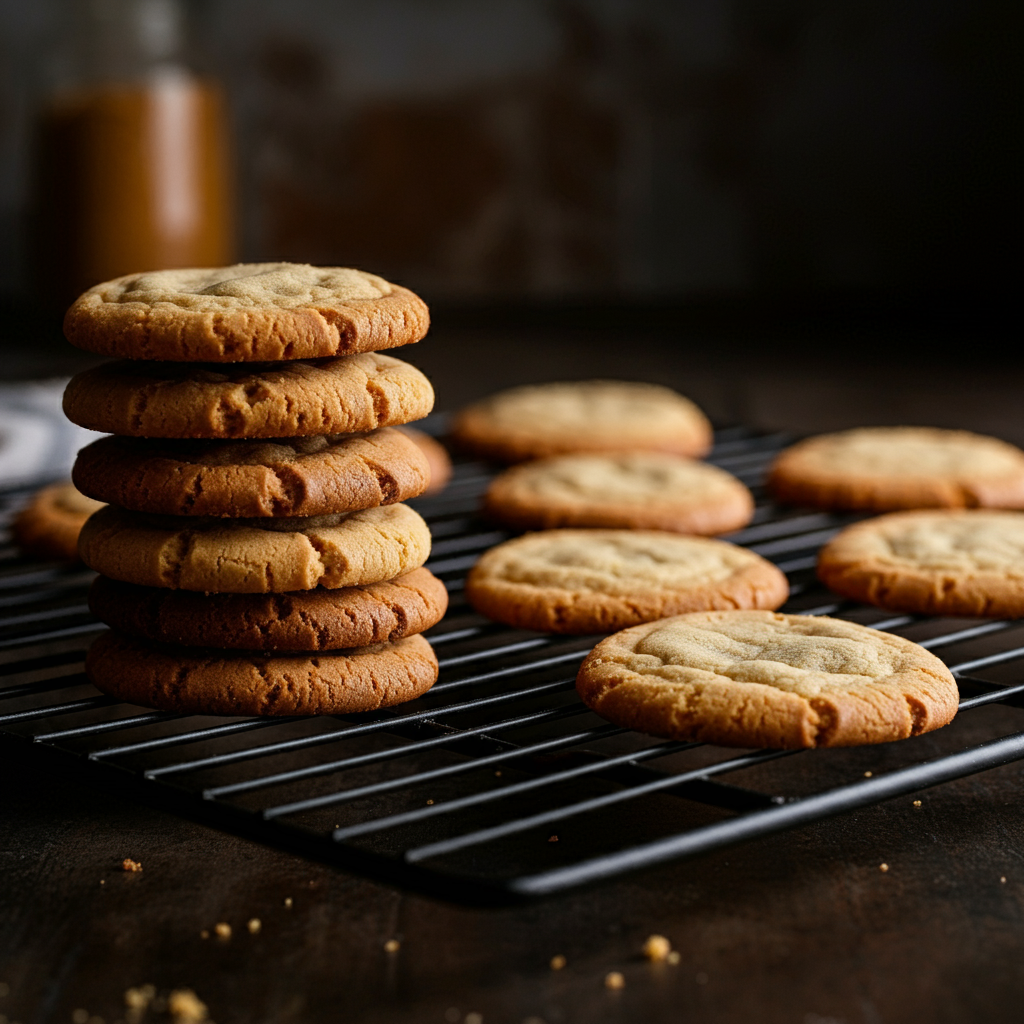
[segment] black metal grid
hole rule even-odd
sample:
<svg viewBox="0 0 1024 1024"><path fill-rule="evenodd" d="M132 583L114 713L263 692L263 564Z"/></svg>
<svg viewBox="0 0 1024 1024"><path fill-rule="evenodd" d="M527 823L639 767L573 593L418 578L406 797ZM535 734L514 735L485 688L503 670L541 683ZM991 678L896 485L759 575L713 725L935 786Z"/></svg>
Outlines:
<svg viewBox="0 0 1024 1024"><path fill-rule="evenodd" d="M87 570L25 561L11 546L0 547L0 739L105 786L119 786L212 825L419 892L467 904L504 904L528 900L809 822L1024 758L1024 723L1012 708L1024 707L1024 626L1011 621L943 619L893 614L838 599L814 581L816 548L855 517L776 507L766 500L760 484L768 461L790 439L734 429L719 431L711 460L750 484L758 500L754 523L730 538L773 560L788 574L793 590L785 611L836 615L915 639L947 660L961 687L960 717L943 731L899 743L837 751L743 751L659 740L608 725L581 705L572 686L577 666L596 638L560 638L514 630L477 617L462 600L462 578L481 551L509 536L476 517L476 508L491 471L480 463L462 463L444 494L416 502L436 538L430 568L447 582L452 604L445 620L427 634L441 661L440 682L422 699L384 712L312 719L233 719L175 715L133 707L96 693L82 674L83 651L101 629L86 608ZM0 495L4 516L23 503L24 491ZM980 718L962 713L998 703Z"/></svg>

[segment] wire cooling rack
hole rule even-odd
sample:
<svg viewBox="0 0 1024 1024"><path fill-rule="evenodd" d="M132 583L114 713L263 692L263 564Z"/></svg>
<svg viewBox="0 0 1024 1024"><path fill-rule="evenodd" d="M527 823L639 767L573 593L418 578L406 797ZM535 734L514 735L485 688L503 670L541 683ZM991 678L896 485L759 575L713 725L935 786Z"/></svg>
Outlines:
<svg viewBox="0 0 1024 1024"><path fill-rule="evenodd" d="M597 638L559 638L498 626L473 613L463 599L463 576L482 551L510 536L477 517L478 501L492 474L483 463L461 463L444 494L415 502L436 538L429 567L446 582L452 603L446 618L427 634L440 659L440 680L426 696L408 704L376 713L309 719L236 719L178 715L134 707L98 693L82 674L84 650L102 629L85 605L90 571L23 560L10 545L0 548L0 740L15 745L26 761L35 756L105 787L116 787L211 825L424 894L470 905L498 905L526 901L807 823L1024 758L1024 626L1012 621L901 616L836 598L814 580L816 549L855 517L774 506L760 487L766 466L789 438L729 428L718 433L711 459L752 487L758 504L753 524L729 538L775 561L790 579L792 594L785 611L833 615L906 636L934 651L950 665L961 689L960 713L952 725L933 734L873 747L797 752L729 749L656 739L610 725L585 709L573 690L578 665ZM0 512L5 518L25 501L27 491L0 493Z"/></svg>

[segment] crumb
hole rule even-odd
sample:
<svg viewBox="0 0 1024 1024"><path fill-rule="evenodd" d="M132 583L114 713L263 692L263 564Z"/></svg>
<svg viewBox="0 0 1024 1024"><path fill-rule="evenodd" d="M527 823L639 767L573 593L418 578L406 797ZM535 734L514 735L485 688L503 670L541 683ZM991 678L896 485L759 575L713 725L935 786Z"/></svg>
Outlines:
<svg viewBox="0 0 1024 1024"><path fill-rule="evenodd" d="M208 939L210 934L207 929L202 929L199 934L201 939Z"/></svg>
<svg viewBox="0 0 1024 1024"><path fill-rule="evenodd" d="M1006 882L1006 876L1001 876L1000 879L1000 883L1005 884Z"/></svg>
<svg viewBox="0 0 1024 1024"><path fill-rule="evenodd" d="M703 985L707 984L709 980L709 976L704 972L698 972L695 977L695 982L699 985Z"/></svg>
<svg viewBox="0 0 1024 1024"><path fill-rule="evenodd" d="M73 1024L86 1024L90 1015L88 1011L82 1008L77 1008L72 1013L72 1020Z"/></svg>
<svg viewBox="0 0 1024 1024"><path fill-rule="evenodd" d="M141 863L130 858L124 858L121 864L121 869L126 872L132 872L130 873L141 872L143 869Z"/></svg>
<svg viewBox="0 0 1024 1024"><path fill-rule="evenodd" d="M564 955L559 954L552 957L550 961L550 968L557 971L563 969L566 965L567 961Z"/></svg>
<svg viewBox="0 0 1024 1024"><path fill-rule="evenodd" d="M649 961L662 961L666 959L671 949L671 945L668 939L662 935L652 934L647 938L642 947L642 953Z"/></svg>
<svg viewBox="0 0 1024 1024"><path fill-rule="evenodd" d="M105 885L105 880L103 879L101 879L99 883L101 885Z"/></svg>
<svg viewBox="0 0 1024 1024"><path fill-rule="evenodd" d="M609 989L616 990L624 988L625 984L625 979L621 972L613 971L606 974L604 981L605 987Z"/></svg>
<svg viewBox="0 0 1024 1024"><path fill-rule="evenodd" d="M392 938L385 942L383 948L388 953L396 953L400 948L400 942L396 939Z"/></svg>
<svg viewBox="0 0 1024 1024"><path fill-rule="evenodd" d="M553 835L549 837L548 842L550 843L554 843L559 841L559 837L557 835Z"/></svg>
<svg viewBox="0 0 1024 1024"><path fill-rule="evenodd" d="M669 964L673 965L677 965L680 961L681 957L678 951L672 950L667 955L666 960Z"/></svg>
<svg viewBox="0 0 1024 1024"><path fill-rule="evenodd" d="M309 888L314 889L318 883L314 880L310 880L309 884Z"/></svg>
<svg viewBox="0 0 1024 1024"><path fill-rule="evenodd" d="M260 918L252 917L247 924L247 928L250 934L258 934L261 930L262 924Z"/></svg>
<svg viewBox="0 0 1024 1024"><path fill-rule="evenodd" d="M432 799L427 799L426 801L426 805L430 806L434 804L434 800Z"/></svg>
<svg viewBox="0 0 1024 1024"><path fill-rule="evenodd" d="M130 1009L142 1009L146 1008L155 996L156 992L155 987L151 984L146 984L140 987L127 989L124 994L124 1002L126 1007Z"/></svg>
<svg viewBox="0 0 1024 1024"><path fill-rule="evenodd" d="M207 1020L207 1007L191 989L173 990L168 999L168 1009L177 1024L195 1024Z"/></svg>
<svg viewBox="0 0 1024 1024"><path fill-rule="evenodd" d="M218 938L225 940L230 939L232 934L232 927L227 923L221 922L216 924L214 930Z"/></svg>
<svg viewBox="0 0 1024 1024"><path fill-rule="evenodd" d="M283 902L284 908L291 909L293 905L293 899L290 897L286 897Z"/></svg>
<svg viewBox="0 0 1024 1024"><path fill-rule="evenodd" d="M501 770L496 770L494 773L495 777L500 777L503 775L502 774Z"/></svg>
<svg viewBox="0 0 1024 1024"><path fill-rule="evenodd" d="M913 806L916 808L920 808L922 805L922 801L919 799L913 801Z"/></svg>
<svg viewBox="0 0 1024 1024"><path fill-rule="evenodd" d="M863 777L867 778L871 778L874 774L870 771L865 771Z"/></svg>
<svg viewBox="0 0 1024 1024"><path fill-rule="evenodd" d="M879 866L879 870L884 873L889 871L889 865L886 863L881 863Z"/></svg>
<svg viewBox="0 0 1024 1024"><path fill-rule="evenodd" d="M478 1012L468 1012L464 1019L464 1024L483 1024L483 1016Z"/></svg>

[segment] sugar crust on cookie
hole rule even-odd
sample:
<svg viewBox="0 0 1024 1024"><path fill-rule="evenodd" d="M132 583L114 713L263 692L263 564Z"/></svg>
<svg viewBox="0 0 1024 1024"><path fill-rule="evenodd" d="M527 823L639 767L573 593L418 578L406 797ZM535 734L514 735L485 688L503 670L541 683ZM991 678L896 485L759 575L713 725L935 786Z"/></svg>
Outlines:
<svg viewBox="0 0 1024 1024"><path fill-rule="evenodd" d="M485 510L491 518L520 529L548 529L556 527L616 527L667 530L683 533L709 535L723 533L746 526L754 512L754 501L748 489L732 475L714 466L667 453L633 452L618 454L574 454L533 461L508 469L492 481L485 496Z"/></svg>
<svg viewBox="0 0 1024 1024"><path fill-rule="evenodd" d="M333 358L264 365L221 366L117 361L82 372L69 381L62 405L70 421L97 431L135 437L176 438L275 438L368 431L421 418L432 410L434 395L430 383L418 369L396 358L376 352Z"/></svg>
<svg viewBox="0 0 1024 1024"><path fill-rule="evenodd" d="M285 263L260 263L217 268L171 270L127 275L95 286L78 298L65 315L64 330L69 342L85 350L119 358L203 362L230 362L321 358L385 349L417 342L427 333L430 315L423 301L410 290L356 269Z"/></svg>
<svg viewBox="0 0 1024 1024"><path fill-rule="evenodd" d="M209 594L138 586L99 576L94 580L89 597L90 610L102 621L124 633L155 641L191 647L210 647L227 649L312 651L351 648L395 641L431 628L442 618L449 602L444 583L423 567L386 582L331 590L323 588L279 594Z"/></svg>
<svg viewBox="0 0 1024 1024"><path fill-rule="evenodd" d="M809 438L782 452L769 470L768 487L779 501L820 507L882 511L932 507L968 507L1024 508L1024 451L998 439L969 432L919 427L877 427L863 428Z"/></svg>
<svg viewBox="0 0 1024 1024"><path fill-rule="evenodd" d="M702 456L710 449L713 437L709 421L695 404L667 387L646 383L594 380L530 385L502 391L464 409L453 419L452 436L461 446L480 456L511 462L575 452L648 450L669 452L687 456Z"/></svg>
<svg viewBox="0 0 1024 1024"><path fill-rule="evenodd" d="M658 531L580 529L537 532L503 543L485 553L471 570L466 580L466 596L475 609L490 618L522 628L573 634L608 632L668 615L713 608L777 608L789 596L786 576L771 563L746 549L725 542Z"/></svg>
<svg viewBox="0 0 1024 1024"><path fill-rule="evenodd" d="M402 503L347 514L294 519L192 520L182 517L154 517L109 506L94 514L83 527L79 540L79 556L90 568L114 579L139 585L216 593L258 594L365 585L390 580L422 565L430 554L430 531L418 513Z"/></svg>
<svg viewBox="0 0 1024 1024"><path fill-rule="evenodd" d="M756 611L697 613L670 618L625 630L600 642L581 664L576 687L586 705L615 724L670 738L742 747L801 748L881 743L916 735L947 725L956 714L959 693L953 676L938 658L909 640L842 620Z"/></svg>
<svg viewBox="0 0 1024 1024"><path fill-rule="evenodd" d="M893 513L847 527L819 552L818 576L830 589L846 597L895 610L929 614L1004 617L1024 617L1024 512L986 510L928 510Z"/></svg>
<svg viewBox="0 0 1024 1024"><path fill-rule="evenodd" d="M364 509L407 500L425 491L431 478L427 458L410 438L395 428L383 428L365 435L331 435L267 440L183 441L113 437L101 438L79 451L72 477L81 491L103 501L137 511L174 515L243 517L310 516Z"/></svg>
<svg viewBox="0 0 1024 1024"><path fill-rule="evenodd" d="M428 691L438 677L438 662L430 645L421 635L412 636L391 643L336 652L273 654L186 648L152 643L112 631L97 638L86 655L86 673L95 686L107 694L136 705L189 714L254 716L344 714L373 710L412 700Z"/></svg>

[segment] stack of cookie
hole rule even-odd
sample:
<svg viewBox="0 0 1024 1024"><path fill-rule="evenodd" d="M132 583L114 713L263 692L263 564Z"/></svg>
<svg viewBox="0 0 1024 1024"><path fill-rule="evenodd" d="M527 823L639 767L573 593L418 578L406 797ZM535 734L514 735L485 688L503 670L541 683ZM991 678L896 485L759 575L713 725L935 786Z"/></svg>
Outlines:
<svg viewBox="0 0 1024 1024"><path fill-rule="evenodd" d="M112 435L81 451L72 477L82 493L109 504L86 522L79 543L80 556L97 573L90 606L114 630L93 644L85 668L98 688L133 703L185 713L296 715L365 711L411 699L430 689L439 671L431 647L419 634L440 620L448 604L444 585L422 567L430 552L430 534L420 515L401 502L425 491L431 479L427 459L413 440L393 427L427 416L433 406L432 386L417 369L378 350L420 341L429 325L426 305L410 291L360 271L285 263L131 275L93 288L72 305L64 324L69 341L90 351L122 358L74 377L65 393L65 412L73 422Z"/></svg>

